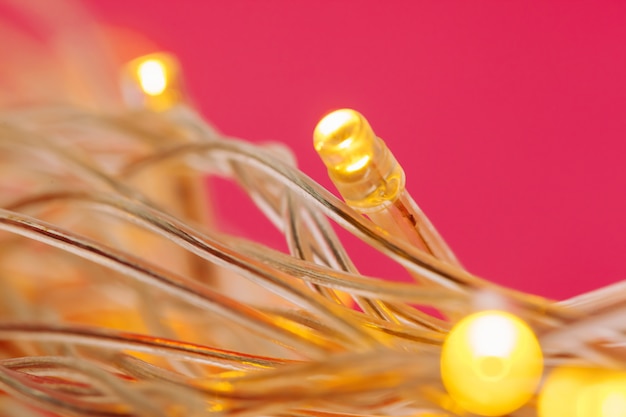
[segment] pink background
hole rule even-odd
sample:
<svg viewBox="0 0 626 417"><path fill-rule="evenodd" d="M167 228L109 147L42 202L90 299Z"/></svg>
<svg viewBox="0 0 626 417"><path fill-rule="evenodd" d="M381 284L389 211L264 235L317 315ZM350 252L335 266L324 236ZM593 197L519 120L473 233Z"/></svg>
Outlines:
<svg viewBox="0 0 626 417"><path fill-rule="evenodd" d="M254 141L275 140L288 144L296 153L302 170L329 188L325 170L311 146L311 133L320 116L337 107L354 107L367 116L378 135L384 138L408 173L408 188L471 272L516 288L560 299L625 278L626 220L626 175L624 167L626 143L626 2L528 1L222 1L86 0L103 23L134 29L181 58L189 86L201 112L225 133ZM247 217L250 207L245 205L238 219L224 219L223 226L258 239L277 241L279 236L257 217ZM222 213L232 210L238 199L224 192L229 186L216 184ZM385 274L385 267L356 256L355 261L369 272Z"/></svg>

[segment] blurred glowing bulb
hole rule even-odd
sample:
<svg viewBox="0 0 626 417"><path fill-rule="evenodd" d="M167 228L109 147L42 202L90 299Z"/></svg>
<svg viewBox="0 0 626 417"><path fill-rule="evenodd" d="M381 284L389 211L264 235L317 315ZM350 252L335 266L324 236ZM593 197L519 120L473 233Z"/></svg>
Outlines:
<svg viewBox="0 0 626 417"><path fill-rule="evenodd" d="M142 88L147 94L154 96L161 94L164 92L167 86L167 71L162 61L154 59L150 59L140 64L137 70L137 74Z"/></svg>
<svg viewBox="0 0 626 417"><path fill-rule="evenodd" d="M127 64L123 76L123 92L128 104L134 107L144 107L157 111L166 110L180 103L184 98L180 66L175 56L165 53L154 53L137 58Z"/></svg>
<svg viewBox="0 0 626 417"><path fill-rule="evenodd" d="M604 397L601 402L601 417L626 417L626 392L608 392Z"/></svg>
<svg viewBox="0 0 626 417"><path fill-rule="evenodd" d="M626 373L611 370L588 368L565 367L555 369L546 380L538 401L538 417L558 417L566 415L572 417L626 417Z"/></svg>
<svg viewBox="0 0 626 417"><path fill-rule="evenodd" d="M378 210L396 200L404 189L405 179L403 170L385 144L381 139L377 137L366 119L359 113L350 109L341 109L328 114L319 122L314 131L314 146L327 168L330 177L348 204L364 211Z"/></svg>
<svg viewBox="0 0 626 417"><path fill-rule="evenodd" d="M509 413L524 405L532 396L540 380L543 369L543 357L540 346L534 334L527 324L512 314L499 311L487 311L470 315L459 322L450 332L442 348L441 361L441 374L445 387L450 395L461 407L473 413L486 416L497 416Z"/></svg>

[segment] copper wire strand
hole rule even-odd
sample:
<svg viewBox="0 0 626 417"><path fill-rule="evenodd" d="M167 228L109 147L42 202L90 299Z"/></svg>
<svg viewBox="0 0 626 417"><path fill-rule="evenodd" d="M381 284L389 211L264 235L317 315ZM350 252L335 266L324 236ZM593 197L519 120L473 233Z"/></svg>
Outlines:
<svg viewBox="0 0 626 417"><path fill-rule="evenodd" d="M175 407L183 407L187 415L254 416L263 415L310 417L417 415L422 412L455 414L421 388L443 392L438 373L439 349L452 323L423 314L409 304L434 306L455 317L469 312L476 293L487 290L513 303L538 332L549 368L576 359L588 365L620 368L626 328L621 320L626 299L622 283L559 303L504 288L430 256L381 231L279 156L281 150L251 144L221 135L184 105L169 112L109 115L66 108L30 109L3 115L0 130L0 148L43 163L35 167L9 166L16 175L28 174L43 187L8 201L0 212L0 229L28 239L11 239L3 233L2 248L24 249L31 239L85 259L79 264L69 256L58 260L88 270L92 262L133 279L137 293L149 288L140 310L148 310L155 290L204 314L217 316L240 326L261 339L289 349L299 359L295 360L278 349L275 357L247 354L173 339L176 335L153 310L141 316L151 334L167 334L167 338L56 323L38 323L28 299L22 299L18 288L8 288L10 318L29 322L0 321L0 340L13 343L33 356L0 361L0 386L15 397L67 415L86 416L175 415ZM192 219L174 217L127 181L171 161L181 162L198 172L226 176L238 184L288 241L289 254L197 225ZM112 247L110 242L87 238L46 220L59 214L47 209L61 205L66 215L105 213L122 225L132 224L212 264L217 264L293 303L291 307L246 305L200 282ZM326 218L333 221L414 274L438 284L424 287L392 282L361 275ZM99 163L97 157L62 145L64 138L70 143L112 133L142 149L114 170ZM588 329L613 330L612 344L597 345L598 335ZM337 297L337 291L349 294L363 310L355 311ZM151 362L124 352L140 352L168 360ZM50 176L60 183L47 189L43 184ZM511 415L524 417L533 404ZM195 371L177 365L195 363Z"/></svg>
<svg viewBox="0 0 626 417"><path fill-rule="evenodd" d="M290 188L298 185L301 191L309 191L303 197L312 197L327 208L332 208L333 212L323 211L340 224L347 219L349 223L348 227L357 227L357 236L369 239L377 235L369 224L327 192L315 184L302 174L281 164L281 162L268 155L272 163L267 163L265 159L258 156L264 154L263 150L253 152L248 149L250 145L230 138L220 141L216 140L216 135L212 134L205 143L184 144L167 150L125 168L122 175L126 176L141 168L171 158L175 158L188 153L209 152L216 153L225 152L227 158L256 168L273 177L279 176L283 183ZM434 279L447 279L463 287L470 285L479 288L486 286L490 289L496 288L505 294L511 296L527 308L537 309L541 312L549 313L553 306L537 297L531 297L506 289L499 288L493 284L480 280L461 270L456 270L456 275L446 270L453 269L441 263L437 265L438 260L413 250L392 251L391 256L397 256L401 253L413 261L412 267L407 267L414 272L419 273L425 278ZM105 181L117 189L121 189L126 195L133 196L135 192L127 191L115 181ZM375 243L385 243L392 248L402 246L402 242L395 242L391 245L378 239L374 239ZM440 272L436 269L446 271L447 275L441 273L433 278L432 272ZM348 213L341 220L336 218L338 213ZM95 177L102 177L93 170ZM430 264L435 264L440 268L433 268ZM360 232L368 232L365 237ZM401 258L396 260L401 261L406 258ZM424 268L428 268L425 274Z"/></svg>
<svg viewBox="0 0 626 417"><path fill-rule="evenodd" d="M270 320L259 312L251 308L212 291L206 287L180 277L172 278L172 274L166 274L145 266L145 262L140 262L127 255L123 255L118 252L89 240L79 238L52 226L16 213L0 210L0 228L4 230L22 235L62 249L124 273L128 276L162 289L192 304L218 312L235 321L241 323L255 332L267 332L288 345L300 346L304 352L312 354L320 354L332 346L327 344L324 339L314 338L312 334L307 338Z"/></svg>
<svg viewBox="0 0 626 417"><path fill-rule="evenodd" d="M113 398L117 398L122 402L129 404L133 409L140 410L144 410L156 416L164 416L161 410L155 407L148 398L142 398L138 391L130 390L125 386L120 378L114 376L100 368L91 362L77 358L49 357L38 357L34 358L22 359L19 363L22 368L25 365L32 367L47 368L53 367L60 368L50 374L65 378L70 375L74 376L76 374L94 388L100 388L103 394L107 394ZM10 369L15 369L16 361L3 361L2 366L6 367Z"/></svg>
<svg viewBox="0 0 626 417"><path fill-rule="evenodd" d="M194 344L178 340L171 340L150 336L117 331L64 325L10 323L0 322L0 340L21 340L51 343L67 343L80 346L108 349L112 351L121 350L128 350L166 357L170 357L179 361L186 361L218 367L227 370L248 371L268 369L274 367L297 362L297 361L251 355L210 347Z"/></svg>
<svg viewBox="0 0 626 417"><path fill-rule="evenodd" d="M336 271L322 266L312 265L307 262L298 260L282 253L246 240L242 238L229 236L222 234L217 235L212 234L211 240L218 241L235 246L242 254L247 254L249 258L238 256L242 263L256 258L255 262L263 262L292 276L314 283L352 293L373 296L385 299L427 304L437 300L463 303L463 296L437 289L425 289L409 284L385 281L381 279ZM95 206L102 206L103 210L110 209L119 210L126 214L138 213L143 209L135 203L118 198L114 198L106 194L66 192L47 194L33 197L27 200L21 200L8 206L13 209L24 208L29 205L40 204L52 200L77 200ZM188 235L194 239L201 240L207 239L209 231L205 230L201 233L190 231ZM162 233L168 237L173 238L169 229L160 229L155 233Z"/></svg>
<svg viewBox="0 0 626 417"><path fill-rule="evenodd" d="M366 293L384 298L387 293L401 299L415 302L430 303L437 299L444 299L450 295L442 291L430 289L424 289L406 284L392 283L354 276L344 274L342 278L335 278L334 281L330 281L344 290L358 293L365 285L373 288ZM371 329L422 343L435 344L441 343L440 337L431 332L425 332L413 331L379 321L374 318L364 319L351 310L346 309L341 312L343 317L350 318L354 322L360 321L362 325ZM284 271L294 277L299 277L312 282L329 285L329 280L330 271L324 268L316 268L304 262L300 267L296 268L285 269ZM87 197L89 202L117 205L121 200L117 198L113 201L105 196L92 195L90 200L87 195L72 193L64 194L58 194L47 197L83 199ZM256 262L267 262L278 270L283 270L286 263L281 261L279 256L279 262L268 260L278 257L278 253L260 253ZM235 240L242 254L247 252L243 248L247 245L242 240ZM355 280L360 285L348 287L345 286L347 279ZM42 196L38 199L34 199L33 202L45 201L47 196ZM135 206L133 210L125 211L125 213L138 212L139 208ZM28 204L24 201L16 205L21 206ZM385 291L385 288L390 289L394 292ZM242 257L240 262L247 262ZM229 240L222 237L223 242ZM319 270L314 276L315 269ZM254 254L251 250L249 253Z"/></svg>
<svg viewBox="0 0 626 417"><path fill-rule="evenodd" d="M447 288L458 291L479 290L490 290L512 299L533 314L534 320L548 324L575 316L575 312L558 307L553 303L536 296L531 296L514 291L480 279L466 272L438 260L390 236L381 236L375 227L327 191L299 172L290 169L279 161L271 157L263 158L263 150L252 151L251 146L234 138L227 141L217 141L208 143L183 145L176 149L169 150L162 155L153 157L156 161L169 158L175 158L185 154L198 153L226 159L232 159L258 169L278 181L282 182L309 203L313 204L327 216L360 238L420 276L438 283ZM139 165L133 165L133 170L137 170Z"/></svg>

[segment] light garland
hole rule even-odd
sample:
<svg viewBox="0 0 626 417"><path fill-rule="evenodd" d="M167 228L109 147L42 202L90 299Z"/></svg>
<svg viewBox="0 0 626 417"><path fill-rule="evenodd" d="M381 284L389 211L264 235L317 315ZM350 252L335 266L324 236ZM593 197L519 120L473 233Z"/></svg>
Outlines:
<svg viewBox="0 0 626 417"><path fill-rule="evenodd" d="M0 388L9 395L3 406L21 415L134 416L360 416L531 415L536 411L542 417L626 417L626 374L623 370L626 322L623 283L563 302L555 302L498 286L468 273L407 192L402 168L362 115L348 108L328 114L314 130L314 145L347 205L295 168L286 149L255 145L217 133L186 103L180 67L173 56L161 53L138 58L124 67L122 83L129 108L114 113L73 107L36 106L6 110L0 118L0 207L0 281L2 297ZM202 224L205 207L198 197L204 175L219 175L235 181L284 235L291 253L280 253L261 244L224 234ZM326 219L330 219L405 268L418 283L406 284L360 275ZM435 309L443 318L423 313L415 304Z"/></svg>

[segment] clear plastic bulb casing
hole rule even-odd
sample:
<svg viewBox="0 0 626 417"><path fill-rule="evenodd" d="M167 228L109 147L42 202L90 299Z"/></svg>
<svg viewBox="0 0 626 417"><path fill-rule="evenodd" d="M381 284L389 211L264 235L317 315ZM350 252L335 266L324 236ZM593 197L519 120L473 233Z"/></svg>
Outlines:
<svg viewBox="0 0 626 417"><path fill-rule="evenodd" d="M341 109L328 114L319 122L314 131L314 146L327 168L331 179L343 197L349 205L364 212L378 211L391 204L400 196L405 186L405 173L393 155L382 140L376 136L366 119L359 113L350 109Z"/></svg>
<svg viewBox="0 0 626 417"><path fill-rule="evenodd" d="M509 313L494 310L481 312L468 316L457 323L448 335L442 348L441 359L441 374L443 382L449 394L461 407L475 414L486 416L499 416L508 414L521 407L532 398L541 378L543 370L543 356L539 343L530 327L519 318Z"/></svg>

